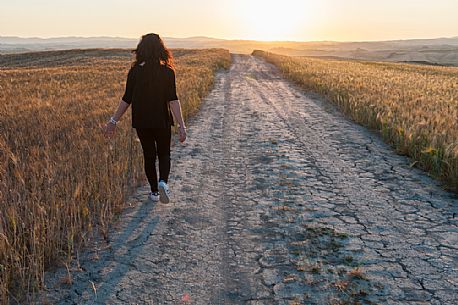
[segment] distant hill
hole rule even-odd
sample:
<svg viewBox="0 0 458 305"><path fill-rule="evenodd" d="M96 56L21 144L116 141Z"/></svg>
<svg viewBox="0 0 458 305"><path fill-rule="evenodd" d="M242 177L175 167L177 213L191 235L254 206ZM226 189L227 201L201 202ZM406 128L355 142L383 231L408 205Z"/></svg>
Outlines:
<svg viewBox="0 0 458 305"><path fill-rule="evenodd" d="M308 56L331 57L367 60L426 63L458 66L458 37L429 39L394 40L390 41L348 42L320 41L313 42L279 41L268 42L251 40L229 40L200 36L184 38L163 37L166 45L172 48L225 48L234 53L250 53L255 49L264 50L286 55L297 56ZM98 48L135 48L139 39L116 37L72 37L50 38L25 38L9 36L0 36L0 54L48 50Z"/></svg>
<svg viewBox="0 0 458 305"><path fill-rule="evenodd" d="M129 38L109 37L73 37L51 38L26 38L7 36L0 36L0 52L7 53L29 51L36 51L65 49L86 48L133 48L139 40Z"/></svg>

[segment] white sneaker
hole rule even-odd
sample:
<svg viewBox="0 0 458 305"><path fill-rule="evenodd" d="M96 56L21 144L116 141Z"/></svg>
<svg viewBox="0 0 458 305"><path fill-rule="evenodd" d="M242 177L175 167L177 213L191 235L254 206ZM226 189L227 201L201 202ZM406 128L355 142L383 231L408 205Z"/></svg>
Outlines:
<svg viewBox="0 0 458 305"><path fill-rule="evenodd" d="M148 199L152 201L153 202L158 202L160 197L159 194L159 192L150 192L148 196Z"/></svg>
<svg viewBox="0 0 458 305"><path fill-rule="evenodd" d="M170 202L170 193L169 189L167 185L164 181L160 181L159 184L159 201L166 204Z"/></svg>

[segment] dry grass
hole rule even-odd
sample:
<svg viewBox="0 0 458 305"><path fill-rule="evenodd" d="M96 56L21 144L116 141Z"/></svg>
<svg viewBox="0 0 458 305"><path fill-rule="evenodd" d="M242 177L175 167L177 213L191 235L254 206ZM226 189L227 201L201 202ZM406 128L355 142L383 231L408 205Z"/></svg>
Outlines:
<svg viewBox="0 0 458 305"><path fill-rule="evenodd" d="M130 110L125 114L114 139L108 140L104 138L99 128L115 110L123 93L127 72L130 66L131 56L127 50L99 50L95 49L45 52L0 56L0 300L3 305L20 296L25 292L39 289L43 283L43 274L47 267L59 261L69 261L96 229L106 235L107 226L115 215L122 209L125 198L139 183L144 182L140 143L131 140ZM214 71L222 67L227 68L230 64L230 53L223 49L200 50L178 50L173 50L177 65L177 89L186 118L198 109L200 100L212 86ZM130 146L133 153L129 159Z"/></svg>
<svg viewBox="0 0 458 305"><path fill-rule="evenodd" d="M378 130L386 141L394 146L400 154L406 154L413 159L412 165L416 165L428 171L434 176L442 180L450 190L458 191L458 67L437 67L406 64L317 59L302 57L289 57L261 51L254 51L254 55L262 57L279 67L286 77L301 85L305 90L315 92L325 96L340 106L342 110L356 121L370 128Z"/></svg>

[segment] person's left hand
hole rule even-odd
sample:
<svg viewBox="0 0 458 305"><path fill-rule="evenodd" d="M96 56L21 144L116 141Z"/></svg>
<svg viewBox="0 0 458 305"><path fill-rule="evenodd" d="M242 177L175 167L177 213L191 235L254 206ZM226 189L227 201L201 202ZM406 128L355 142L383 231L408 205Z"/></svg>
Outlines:
<svg viewBox="0 0 458 305"><path fill-rule="evenodd" d="M183 144L186 139L187 138L186 127L184 127L180 126L178 131L179 133L179 141Z"/></svg>
<svg viewBox="0 0 458 305"><path fill-rule="evenodd" d="M115 133L116 125L110 122L108 122L103 129L104 136L107 138L111 138L114 134Z"/></svg>

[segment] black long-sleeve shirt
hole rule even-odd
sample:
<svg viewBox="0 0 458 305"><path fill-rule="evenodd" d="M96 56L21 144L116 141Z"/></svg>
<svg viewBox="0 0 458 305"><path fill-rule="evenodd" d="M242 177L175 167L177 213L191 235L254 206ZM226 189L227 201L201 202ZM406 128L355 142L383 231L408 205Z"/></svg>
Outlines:
<svg viewBox="0 0 458 305"><path fill-rule="evenodd" d="M159 65L158 70L153 70L145 64L137 64L130 68L127 78L125 92L122 98L123 101L132 105L132 128L167 128L174 124L172 115L167 101L178 100L176 90L175 73L173 69L165 65ZM152 77L146 73L153 73L157 71L157 77Z"/></svg>

